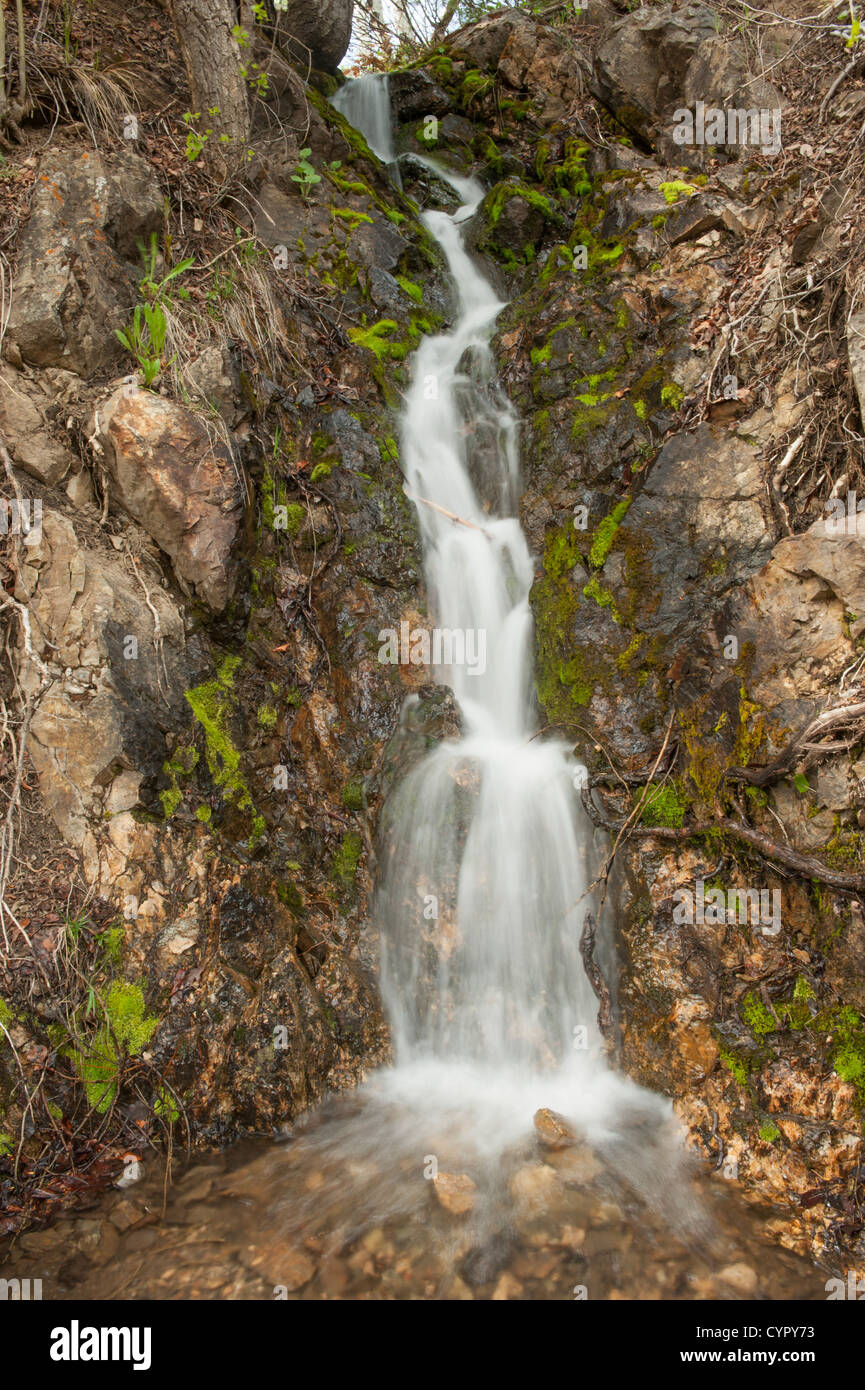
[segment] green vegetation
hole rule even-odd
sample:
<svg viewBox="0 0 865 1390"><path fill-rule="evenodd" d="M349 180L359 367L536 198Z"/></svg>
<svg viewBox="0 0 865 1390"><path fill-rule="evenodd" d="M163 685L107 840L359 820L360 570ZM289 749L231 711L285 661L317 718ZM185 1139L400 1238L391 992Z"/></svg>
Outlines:
<svg viewBox="0 0 865 1390"><path fill-rule="evenodd" d="M640 821L643 825L681 829L687 807L687 802L678 783L673 780L660 784L650 783L641 791L635 794L634 806L642 805Z"/></svg>
<svg viewBox="0 0 865 1390"><path fill-rule="evenodd" d="M140 986L116 979L108 988L103 1005L104 1020L92 1037L74 1050L74 1061L83 1083L89 1104L100 1114L108 1110L116 1097L122 1064L126 1058L138 1056L149 1041L159 1022L158 1017L145 1015L143 994Z"/></svg>

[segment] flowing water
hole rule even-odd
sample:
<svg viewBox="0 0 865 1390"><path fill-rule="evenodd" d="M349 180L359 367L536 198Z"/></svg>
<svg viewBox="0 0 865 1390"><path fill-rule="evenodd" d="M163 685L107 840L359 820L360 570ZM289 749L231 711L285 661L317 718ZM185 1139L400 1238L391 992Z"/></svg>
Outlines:
<svg viewBox="0 0 865 1390"><path fill-rule="evenodd" d="M823 1297L822 1274L765 1242L758 1216L736 1205L687 1159L670 1105L610 1069L596 1025L597 1004L582 966L578 945L596 853L576 788L580 770L567 746L538 735L532 692L531 556L516 516L519 494L518 420L496 382L489 344L502 303L464 244L464 230L485 192L479 182L430 166L454 188L462 204L453 215L429 210L423 220L444 251L459 303L453 326L418 347L401 420L401 460L422 537L429 605L435 621L485 659L440 666L435 675L454 689L463 729L416 764L393 791L383 812L377 914L382 936L382 990L394 1040L395 1064L371 1077L352 1098L327 1103L279 1145L238 1147L181 1177L164 1211L157 1176L113 1202L106 1222L80 1221L26 1238L44 1270L46 1238L74 1252L61 1268L55 1296L271 1298L276 1287L292 1298L540 1298L642 1298ZM336 103L383 160L394 161L386 82L365 77L342 88ZM539 1110L563 1115L571 1134L560 1145L559 1120L533 1118Z"/></svg>

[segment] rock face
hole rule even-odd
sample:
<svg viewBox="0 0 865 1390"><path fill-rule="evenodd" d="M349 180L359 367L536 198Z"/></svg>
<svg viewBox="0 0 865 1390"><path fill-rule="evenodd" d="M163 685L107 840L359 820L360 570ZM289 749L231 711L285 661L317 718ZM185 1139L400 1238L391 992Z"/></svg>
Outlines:
<svg viewBox="0 0 865 1390"><path fill-rule="evenodd" d="M164 200L151 166L134 153L112 158L89 151L65 150L48 153L40 164L31 216L24 232L8 331L9 341L27 363L59 367L84 375L97 372L117 361L122 351L113 329L125 327L136 295L141 257L137 246L161 226Z"/></svg>
<svg viewBox="0 0 865 1390"><path fill-rule="evenodd" d="M116 862L116 838L128 832L143 780L155 784L165 757L164 734L182 715L182 691L190 682L191 669L179 610L161 587L158 569L143 555L136 563L116 552L88 548L85 530L79 535L70 519L54 509L44 509L40 544L26 547L19 582L19 595L28 596L36 620L34 640L50 683L33 715L30 750L46 806L67 843L80 850L90 882L99 882L104 864ZM36 695L40 683L35 666L22 658L21 678L27 691Z"/></svg>
<svg viewBox="0 0 865 1390"><path fill-rule="evenodd" d="M280 6L279 31L291 36L296 42L297 56L302 63L311 60L313 67L335 71L348 49L351 38L354 5L352 0L287 0L287 4Z"/></svg>
<svg viewBox="0 0 865 1390"><path fill-rule="evenodd" d="M172 561L176 577L186 592L195 594L215 613L223 611L230 596L234 577L231 554L243 518L244 480L224 444L206 428L199 417L177 404L135 387L121 387L96 410L91 426L103 453L112 497L147 532Z"/></svg>
<svg viewBox="0 0 865 1390"><path fill-rule="evenodd" d="M703 4L686 4L674 12L665 7L641 7L614 24L597 51L591 89L629 130L663 154L670 163L702 165L704 152L673 141L673 112L679 109L696 109L696 101L702 101L707 108L779 110L784 103L780 94L763 80L755 81L749 70L744 49L720 34L717 14ZM724 148L727 139L712 140L713 145Z"/></svg>

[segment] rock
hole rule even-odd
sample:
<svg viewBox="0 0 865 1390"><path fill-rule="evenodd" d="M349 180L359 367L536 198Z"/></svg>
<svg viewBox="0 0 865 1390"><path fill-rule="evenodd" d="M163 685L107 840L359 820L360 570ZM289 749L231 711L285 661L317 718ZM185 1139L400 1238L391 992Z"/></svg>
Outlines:
<svg viewBox="0 0 865 1390"><path fill-rule="evenodd" d="M677 145L672 138L674 109L693 108L697 100L722 109L743 107L773 110L784 105L779 94L766 83L751 81L743 46L718 35L715 13L705 5L690 3L673 12L669 7L641 7L616 23L598 49L590 89L628 129L661 151L671 164L702 164L704 149Z"/></svg>
<svg viewBox="0 0 865 1390"><path fill-rule="evenodd" d="M847 346L849 362L860 406L860 417L865 422L865 311L860 311L850 317L847 327Z"/></svg>
<svg viewBox="0 0 865 1390"><path fill-rule="evenodd" d="M439 1172L433 1180L433 1184L435 1195L441 1206L452 1215L464 1216L473 1209L477 1190L476 1185L468 1175Z"/></svg>
<svg viewBox="0 0 865 1390"><path fill-rule="evenodd" d="M536 1163L523 1166L514 1173L509 1182L508 1189L523 1218L531 1218L545 1213L552 1204L556 1202L561 1195L561 1186L554 1170L546 1164Z"/></svg>
<svg viewBox="0 0 865 1390"><path fill-rule="evenodd" d="M247 1258L251 1267L261 1271L265 1278L272 1281L276 1289L281 1287L287 1292L294 1292L301 1288L311 1280L316 1271L316 1264L305 1252L294 1249L279 1241L275 1241L271 1244L251 1247Z"/></svg>
<svg viewBox="0 0 865 1390"><path fill-rule="evenodd" d="M539 1142L542 1147L553 1150L567 1148L575 1142L575 1134L565 1118L550 1109L541 1108L534 1114L533 1121Z"/></svg>
<svg viewBox="0 0 865 1390"><path fill-rule="evenodd" d="M147 1217L147 1212L143 1207L124 1198L113 1206L109 1214L109 1219L111 1223L121 1234L133 1228Z"/></svg>
<svg viewBox="0 0 865 1390"><path fill-rule="evenodd" d="M563 1148L549 1155L548 1161L562 1182L569 1187L581 1187L591 1184L603 1171L603 1166L587 1146Z"/></svg>
<svg viewBox="0 0 865 1390"><path fill-rule="evenodd" d="M758 1280L756 1272L753 1268L740 1262L728 1266L721 1270L717 1277L720 1281L726 1284L742 1297L749 1297L753 1295L758 1285Z"/></svg>
<svg viewBox="0 0 865 1390"><path fill-rule="evenodd" d="M236 423L239 387L228 350L216 344L211 344L189 365L186 375L193 388L193 397L216 411L230 428Z"/></svg>
<svg viewBox="0 0 865 1390"><path fill-rule="evenodd" d="M56 434L58 429L51 419L62 407L58 399L62 397L64 383L77 380L67 373L22 374L7 367L0 376L0 431L15 465L47 486L55 486L68 474L77 475L82 462Z"/></svg>
<svg viewBox="0 0 865 1390"><path fill-rule="evenodd" d="M449 110L450 98L428 73L421 69L409 69L389 75L388 88L392 109L397 120L401 122L417 120L429 115L442 118Z"/></svg>
<svg viewBox="0 0 865 1390"><path fill-rule="evenodd" d="M587 56L579 46L569 42L562 33L514 9L510 9L483 19L459 32L453 44L454 55L466 55L473 67L495 70L510 87L530 93L539 107L539 121L546 122L560 120L581 91L582 78L589 75L590 65Z"/></svg>
<svg viewBox="0 0 865 1390"><path fill-rule="evenodd" d="M491 1301L504 1301L522 1298L524 1290L522 1284L510 1272L506 1271L501 1274L491 1295Z"/></svg>
<svg viewBox="0 0 865 1390"><path fill-rule="evenodd" d="M21 592L30 594L35 648L54 679L34 712L29 747L47 809L69 844L84 851L88 873L93 876L98 855L91 824L103 822L108 805L127 811L136 805L142 776L156 777L166 756L163 731L182 715L182 692L191 682L186 660L182 618L145 557L138 557L138 568L160 620L167 683L153 644L153 617L142 588L120 555L83 546L70 519L49 508L44 508L40 543L26 549L20 576ZM19 676L25 690L37 691L40 675L21 650Z"/></svg>
<svg viewBox="0 0 865 1390"><path fill-rule="evenodd" d="M313 67L335 72L348 49L351 38L354 0L286 0L280 7L279 32L296 40L290 47L300 62L306 66L311 61Z"/></svg>
<svg viewBox="0 0 865 1390"><path fill-rule="evenodd" d="M223 611L231 594L235 577L231 555L243 517L243 495L236 465L223 444L214 441L199 418L183 406L136 387L120 387L96 412L91 423L103 450L112 501L127 511L169 556L181 588L205 602L214 614Z"/></svg>
<svg viewBox="0 0 865 1390"><path fill-rule="evenodd" d="M87 376L114 363L124 352L113 330L127 326L141 276L138 241L146 241L162 224L164 198L149 164L131 151L114 157L87 150L67 149L49 151L40 164L31 216L21 236L18 270L14 282L8 333L24 362L42 366L59 366Z"/></svg>

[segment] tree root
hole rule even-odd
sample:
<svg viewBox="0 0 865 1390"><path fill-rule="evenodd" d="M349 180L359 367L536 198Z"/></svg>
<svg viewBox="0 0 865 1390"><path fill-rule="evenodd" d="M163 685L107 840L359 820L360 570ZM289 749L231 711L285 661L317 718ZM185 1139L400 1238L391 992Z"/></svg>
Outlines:
<svg viewBox="0 0 865 1390"><path fill-rule="evenodd" d="M728 818L719 818L711 823L681 828L636 826L628 826L628 834L678 843L682 843L696 837L722 831L752 846L765 858L778 862L801 876L811 878L834 888L853 893L865 893L865 873L846 873L829 868L813 856L802 854L772 840L761 832ZM614 834L621 835L628 822L610 821L592 801L588 791L584 788L582 797L584 807L596 826Z"/></svg>
<svg viewBox="0 0 865 1390"><path fill-rule="evenodd" d="M727 770L727 780L745 783L762 788L789 773L803 752L809 752L814 755L810 761L815 761L821 750L815 740L865 717L865 702L836 707L823 712L795 737L772 763L764 767L733 767Z"/></svg>

